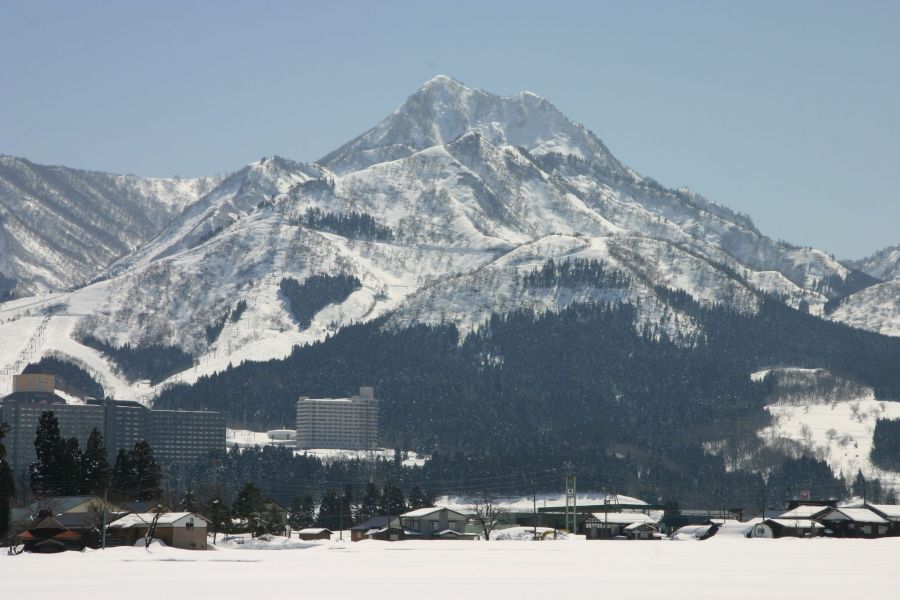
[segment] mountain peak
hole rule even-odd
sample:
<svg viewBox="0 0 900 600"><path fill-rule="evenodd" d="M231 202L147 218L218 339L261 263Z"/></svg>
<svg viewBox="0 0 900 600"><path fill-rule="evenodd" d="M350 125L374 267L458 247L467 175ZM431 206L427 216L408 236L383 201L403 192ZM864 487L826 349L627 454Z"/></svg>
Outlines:
<svg viewBox="0 0 900 600"><path fill-rule="evenodd" d="M536 155L552 153L576 156L587 161L599 160L616 168L621 168L601 142L583 127L571 121L550 102L530 92L523 92L508 96L495 95L476 88L469 88L457 80L445 75L438 75L428 81L389 116L373 128L321 159L319 163L339 174L360 170L376 163L399 159L425 149L450 143L470 131L477 131L492 144L522 147Z"/></svg>
<svg viewBox="0 0 900 600"><path fill-rule="evenodd" d="M449 89L461 89L468 90L468 88L461 82L449 76L441 74L438 74L424 83L421 89L426 90L438 88Z"/></svg>

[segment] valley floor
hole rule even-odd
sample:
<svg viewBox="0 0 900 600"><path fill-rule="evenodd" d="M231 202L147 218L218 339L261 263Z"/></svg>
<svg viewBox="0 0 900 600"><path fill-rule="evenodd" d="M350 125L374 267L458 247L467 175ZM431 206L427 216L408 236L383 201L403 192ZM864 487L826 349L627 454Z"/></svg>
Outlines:
<svg viewBox="0 0 900 600"><path fill-rule="evenodd" d="M225 549L203 552L163 548L123 548L53 555L0 555L0 589L4 598L35 598L61 595L99 600L127 597L131 600L147 599L296 597L322 599L482 598L505 599L572 597L731 599L832 599L896 597L900 576L896 568L900 538L869 540L808 539L750 540L736 537L704 541L652 541L646 542L586 541L579 536L573 539L541 542L521 541L463 542L446 541L387 542L311 542L283 550Z"/></svg>

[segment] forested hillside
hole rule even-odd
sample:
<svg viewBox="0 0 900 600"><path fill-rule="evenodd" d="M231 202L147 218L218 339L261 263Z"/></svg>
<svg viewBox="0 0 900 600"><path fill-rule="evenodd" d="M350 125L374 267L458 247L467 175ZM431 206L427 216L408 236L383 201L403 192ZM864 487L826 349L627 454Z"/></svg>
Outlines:
<svg viewBox="0 0 900 600"><path fill-rule="evenodd" d="M684 476L694 482L699 464L708 477L741 479L741 473L725 474L725 465L780 466L785 458L762 448L754 433L770 418L762 408L768 395L767 382L753 383L748 374L762 367L780 364L825 367L873 386L880 398L900 397L900 372L889 367L900 358L900 340L864 332L802 314L773 299L764 300L759 314L747 317L723 308L703 308L684 295L673 293L668 300L704 323L704 336L675 343L655 328L636 326L634 308L627 305L577 305L559 313L520 312L495 317L463 341L453 326L385 330L380 321L345 328L326 341L295 350L287 360L247 364L201 380L194 386L172 387L160 396L156 406L185 408L216 407L228 413L231 424L260 429L293 422L297 395L326 396L350 394L360 385L374 385L381 402L383 444L437 453L442 457L429 468L460 472L460 462L475 461L484 472L520 470L525 481L528 469L557 469L566 463L604 478L618 476L618 486L635 480L664 492L667 486L685 487ZM726 452L716 457L704 455L703 443L724 440ZM728 486L738 490L752 485L746 482ZM840 485L830 478L821 487Z"/></svg>

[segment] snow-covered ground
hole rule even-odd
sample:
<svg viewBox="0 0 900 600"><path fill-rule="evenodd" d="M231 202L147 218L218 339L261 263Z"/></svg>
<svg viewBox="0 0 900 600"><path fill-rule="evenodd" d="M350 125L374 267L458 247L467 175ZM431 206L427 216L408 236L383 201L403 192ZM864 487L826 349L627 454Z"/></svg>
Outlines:
<svg viewBox="0 0 900 600"><path fill-rule="evenodd" d="M872 388L837 379L822 369L794 369L777 369L784 376L788 376L797 388L794 392L785 395L777 402L766 407L773 417L773 424L758 432L762 439L773 445L782 439L792 440L818 458L826 461L835 473L851 477L861 470L868 479L879 477L883 483L900 492L900 474L879 469L870 460L875 423L878 418L900 419L900 402L876 400ZM837 383L835 387L815 387L826 377ZM768 370L750 375L755 381L763 380ZM809 387L805 390L801 389L804 383Z"/></svg>
<svg viewBox="0 0 900 600"><path fill-rule="evenodd" d="M276 552L231 549L203 552L152 546L150 551L137 547L52 555L0 555L3 598L31 598L56 596L61 588L78 598L139 600L217 598L299 597L321 599L520 599L564 596L580 598L610 597L624 600L629 598L752 599L802 599L895 598L900 581L895 559L900 553L900 537L875 540L713 538L701 543L586 541L580 537L555 541L507 541L321 542Z"/></svg>
<svg viewBox="0 0 900 600"><path fill-rule="evenodd" d="M394 456L394 449L380 448L372 451L322 448L295 450L295 454L313 456L327 462L342 460L369 459L383 458L392 460ZM258 432L247 430L226 428L226 447L250 448L255 446L278 445L284 445L284 443L272 439L267 432ZM420 455L413 451L405 451L402 465L408 467L421 467L429 460L430 456Z"/></svg>
<svg viewBox="0 0 900 600"><path fill-rule="evenodd" d="M565 493L539 493L535 497L529 496L499 497L494 499L495 505L511 512L532 512L535 504L540 508L564 508L566 504ZM624 504L645 505L645 501L635 498L622 495L590 493L578 493L576 497L577 506L602 505L607 501L612 504ZM436 499L435 505L448 508L462 512L469 512L469 507L481 498L473 496L441 496ZM662 518L662 511L651 511L651 516Z"/></svg>

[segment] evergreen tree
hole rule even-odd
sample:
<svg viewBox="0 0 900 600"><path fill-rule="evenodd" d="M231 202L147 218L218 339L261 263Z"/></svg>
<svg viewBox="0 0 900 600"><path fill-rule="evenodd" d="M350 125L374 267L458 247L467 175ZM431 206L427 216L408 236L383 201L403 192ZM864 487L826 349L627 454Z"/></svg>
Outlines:
<svg viewBox="0 0 900 600"><path fill-rule="evenodd" d="M415 510L431 506L422 490L418 484L414 484L410 492L409 501L409 510Z"/></svg>
<svg viewBox="0 0 900 600"><path fill-rule="evenodd" d="M319 509L317 519L317 526L336 531L340 529L341 509L341 500L337 495L334 489L328 489L322 498Z"/></svg>
<svg viewBox="0 0 900 600"><path fill-rule="evenodd" d="M0 423L0 540L4 540L8 533L10 517L10 500L13 496L15 491L12 472L6 459L6 451L3 439L9 430L9 426L5 423Z"/></svg>
<svg viewBox="0 0 900 600"><path fill-rule="evenodd" d="M88 493L91 486L85 478L83 468L84 463L83 458L83 454L79 446L78 440L74 437L69 437L64 443L59 460L61 472L66 475L61 479L56 490L59 495L82 495Z"/></svg>
<svg viewBox="0 0 900 600"><path fill-rule="evenodd" d="M133 500L142 501L158 499L162 496L161 484L162 476L162 470L154 458L152 450L148 442L142 440L136 444L129 457L134 481L134 496Z"/></svg>
<svg viewBox="0 0 900 600"><path fill-rule="evenodd" d="M866 497L867 486L866 485L866 480L860 469L858 472L855 478L851 488L853 495L857 497Z"/></svg>
<svg viewBox="0 0 900 600"><path fill-rule="evenodd" d="M379 508L379 512L384 515L397 516L403 513L407 512L407 508L402 490L391 483L385 485L381 496L381 500Z"/></svg>
<svg viewBox="0 0 900 600"><path fill-rule="evenodd" d="M161 484L162 476L162 469L154 459L152 449L148 443L143 440L135 444L132 450L126 453L123 448L119 450L113 470L111 488L114 498L124 501L144 501L157 499L162 496Z"/></svg>
<svg viewBox="0 0 900 600"><path fill-rule="evenodd" d="M316 522L316 509L315 502L312 496L306 495L303 499L301 507L301 519L300 523L304 528L313 526Z"/></svg>
<svg viewBox="0 0 900 600"><path fill-rule="evenodd" d="M65 485L66 478L72 474L63 472L63 456L65 452L65 443L61 437L58 422L52 411L46 411L41 414L36 432L35 447L37 458L37 462L31 465L30 470L32 491L39 496L49 496L60 495Z"/></svg>
<svg viewBox="0 0 900 600"><path fill-rule="evenodd" d="M102 495L109 485L110 469L107 457L107 453L102 434L95 428L91 433L82 457L81 470L83 479L86 483L87 491L94 494Z"/></svg>
<svg viewBox="0 0 900 600"><path fill-rule="evenodd" d="M293 498L291 510L290 525L292 529L298 530L314 526L316 521L316 509L314 501L312 497L308 495L301 498L298 496Z"/></svg>
<svg viewBox="0 0 900 600"><path fill-rule="evenodd" d="M208 519L209 527L213 535L213 543L215 544L218 533L227 531L231 516L231 512L226 501L224 499L221 494L215 494L205 503L204 514Z"/></svg>
<svg viewBox="0 0 900 600"><path fill-rule="evenodd" d="M233 504L232 511L236 518L244 520L247 524L252 536L256 536L261 530L261 514L263 509L264 499L261 490L251 482L246 482L239 492Z"/></svg>
<svg viewBox="0 0 900 600"><path fill-rule="evenodd" d="M182 498L179 503L179 508L181 511L194 513L198 512L201 507L201 503L197 496L192 490L188 489Z"/></svg>
<svg viewBox="0 0 900 600"><path fill-rule="evenodd" d="M289 525L292 530L299 530L307 527L303 523L303 516L302 512L303 508L302 504L304 500L299 496L295 496L292 500L290 510Z"/></svg>
<svg viewBox="0 0 900 600"><path fill-rule="evenodd" d="M381 501L381 497L378 489L373 482L369 482L366 486L364 496L357 509L356 520L359 522L363 522L377 515Z"/></svg>
<svg viewBox="0 0 900 600"><path fill-rule="evenodd" d="M113 470L110 487L113 498L117 500L131 500L134 494L134 488L133 471L129 454L125 449L119 448Z"/></svg>
<svg viewBox="0 0 900 600"><path fill-rule="evenodd" d="M340 512L339 527L345 529L352 527L354 525L353 508L353 502L354 498L352 486L346 484L343 497L339 507Z"/></svg>

